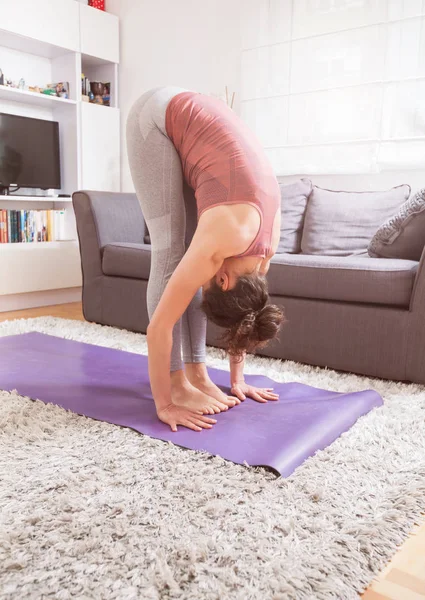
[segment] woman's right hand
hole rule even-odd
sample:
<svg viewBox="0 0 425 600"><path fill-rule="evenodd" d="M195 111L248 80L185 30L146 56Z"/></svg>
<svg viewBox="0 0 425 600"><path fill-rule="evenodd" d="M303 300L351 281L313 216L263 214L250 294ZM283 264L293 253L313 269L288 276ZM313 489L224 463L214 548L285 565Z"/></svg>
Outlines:
<svg viewBox="0 0 425 600"><path fill-rule="evenodd" d="M196 412L190 409L170 403L165 408L157 409L157 414L159 419L170 426L173 432L177 432L177 425L181 425L186 427L195 431L202 431L202 429L211 429L212 427L217 421L202 414L202 412Z"/></svg>

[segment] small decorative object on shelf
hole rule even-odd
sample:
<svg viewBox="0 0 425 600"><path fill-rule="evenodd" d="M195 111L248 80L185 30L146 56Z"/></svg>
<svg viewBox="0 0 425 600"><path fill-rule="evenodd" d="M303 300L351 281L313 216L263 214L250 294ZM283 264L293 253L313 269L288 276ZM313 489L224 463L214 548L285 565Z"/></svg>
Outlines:
<svg viewBox="0 0 425 600"><path fill-rule="evenodd" d="M100 10L105 11L105 0L89 0L89 5Z"/></svg>
<svg viewBox="0 0 425 600"><path fill-rule="evenodd" d="M110 94L110 90L111 86L110 82L106 82L108 83L104 83L103 106L110 106L110 98L111 100Z"/></svg>
<svg viewBox="0 0 425 600"><path fill-rule="evenodd" d="M69 82L60 82L56 83L48 84L46 88L41 92L47 95L55 96L67 99L69 99Z"/></svg>
<svg viewBox="0 0 425 600"><path fill-rule="evenodd" d="M105 87L104 83L100 82L90 82L91 93L92 92L94 96L94 98L93 102L97 104L103 104L103 98L105 91Z"/></svg>
<svg viewBox="0 0 425 600"><path fill-rule="evenodd" d="M82 99L83 101L105 106L111 106L111 96L110 91L111 87L111 83L107 82L91 81L82 74Z"/></svg>
<svg viewBox="0 0 425 600"><path fill-rule="evenodd" d="M58 96L59 97L69 99L69 82L60 82L56 84L56 92Z"/></svg>
<svg viewBox="0 0 425 600"><path fill-rule="evenodd" d="M34 93L38 93L46 95L59 97L65 99L69 99L70 96L69 91L69 82L63 82L48 84L45 88L37 86L28 86L23 77L18 82L14 82L11 80L6 78L0 68L0 86L8 87L22 91L29 91Z"/></svg>

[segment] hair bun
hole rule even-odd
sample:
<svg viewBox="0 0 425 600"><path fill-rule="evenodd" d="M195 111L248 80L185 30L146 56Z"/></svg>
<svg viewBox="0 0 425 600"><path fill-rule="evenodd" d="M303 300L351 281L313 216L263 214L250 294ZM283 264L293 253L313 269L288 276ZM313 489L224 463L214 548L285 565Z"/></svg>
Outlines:
<svg viewBox="0 0 425 600"><path fill-rule="evenodd" d="M202 308L208 318L216 325L224 329L221 339L228 353L235 356L243 356L243 352L253 352L257 348L262 348L269 341L276 337L284 320L283 312L280 307L266 304L269 298L266 278L251 274L240 276L232 289L223 292L214 279L211 285L203 292Z"/></svg>
<svg viewBox="0 0 425 600"><path fill-rule="evenodd" d="M256 321L260 322L268 315L270 311L267 309L269 309L271 305L266 305L259 310L255 312L255 317Z"/></svg>
<svg viewBox="0 0 425 600"><path fill-rule="evenodd" d="M254 328L257 340L261 342L275 338L283 321L282 309L275 305L268 304L256 312L255 317L255 326Z"/></svg>
<svg viewBox="0 0 425 600"><path fill-rule="evenodd" d="M283 320L283 314L281 309L277 306L269 304L258 310L250 310L246 312L242 319L231 331L231 342L229 345L229 351L236 353L243 350L247 351L251 351L257 347L262 347L268 341L276 337L278 333Z"/></svg>
<svg viewBox="0 0 425 600"><path fill-rule="evenodd" d="M250 310L245 315L241 321L238 327L238 331L239 335L250 335L253 330L254 330L256 322L258 311Z"/></svg>

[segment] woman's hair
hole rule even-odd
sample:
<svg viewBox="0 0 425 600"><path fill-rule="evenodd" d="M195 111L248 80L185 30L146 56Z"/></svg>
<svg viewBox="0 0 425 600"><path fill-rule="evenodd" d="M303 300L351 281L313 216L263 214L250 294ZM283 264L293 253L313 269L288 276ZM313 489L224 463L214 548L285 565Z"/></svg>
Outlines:
<svg viewBox="0 0 425 600"><path fill-rule="evenodd" d="M245 351L252 352L256 349L263 347L271 340L277 336L284 319L283 311L279 306L267 304L268 291L266 278L262 276L250 274L239 277L237 282L233 289L223 291L213 278L211 285L204 293L203 297L202 308L208 319L225 330L221 338L228 353L240 357Z"/></svg>

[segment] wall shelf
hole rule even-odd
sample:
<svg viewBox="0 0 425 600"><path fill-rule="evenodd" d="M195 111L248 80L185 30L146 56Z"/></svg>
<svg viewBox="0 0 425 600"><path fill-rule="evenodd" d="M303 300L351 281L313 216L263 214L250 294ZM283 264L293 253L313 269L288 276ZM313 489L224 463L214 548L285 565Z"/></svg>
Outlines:
<svg viewBox="0 0 425 600"><path fill-rule="evenodd" d="M101 104L96 103L94 102L82 101L82 104L85 108L85 106L96 107L95 109L102 108L102 109L106 108L114 110L119 110L115 108L117 107L112 106L108 106Z"/></svg>
<svg viewBox="0 0 425 600"><path fill-rule="evenodd" d="M10 196L12 195L0 195L0 204L6 202L17 202L21 203L23 202L27 202L52 203L72 203L72 198L46 197L23 195Z"/></svg>
<svg viewBox="0 0 425 600"><path fill-rule="evenodd" d="M34 242L2 243L0 245L0 254L3 249L6 250L16 250L29 251L36 248L41 249L41 248L58 249L62 248L62 249L68 245L78 246L78 240L60 240L62 241L38 242Z"/></svg>
<svg viewBox="0 0 425 600"><path fill-rule="evenodd" d="M60 104L67 105L77 105L76 101L68 99L64 99L56 96L50 96L40 93L23 90L0 85L0 99L28 104L38 106L55 106Z"/></svg>
<svg viewBox="0 0 425 600"><path fill-rule="evenodd" d="M77 241L60 241L56 242L16 243L8 243L0 244L0 305L3 296L31 293L46 290L60 290L81 287L82 280L80 262L79 246Z"/></svg>

